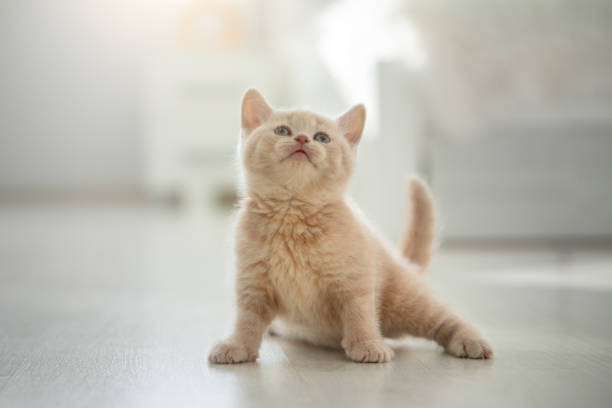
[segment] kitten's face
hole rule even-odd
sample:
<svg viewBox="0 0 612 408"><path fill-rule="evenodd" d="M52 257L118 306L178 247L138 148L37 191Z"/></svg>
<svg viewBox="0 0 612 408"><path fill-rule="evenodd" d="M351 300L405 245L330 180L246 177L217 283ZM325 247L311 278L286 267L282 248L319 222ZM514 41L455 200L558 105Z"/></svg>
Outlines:
<svg viewBox="0 0 612 408"><path fill-rule="evenodd" d="M269 107L261 95L256 90L248 90L243 100L242 124L243 132L241 143L242 160L246 173L248 190L263 195L279 192L304 196L309 194L326 195L342 193L349 179L354 163L356 146L361 135L365 118L365 110L360 104L335 121L307 111L276 111Z"/></svg>

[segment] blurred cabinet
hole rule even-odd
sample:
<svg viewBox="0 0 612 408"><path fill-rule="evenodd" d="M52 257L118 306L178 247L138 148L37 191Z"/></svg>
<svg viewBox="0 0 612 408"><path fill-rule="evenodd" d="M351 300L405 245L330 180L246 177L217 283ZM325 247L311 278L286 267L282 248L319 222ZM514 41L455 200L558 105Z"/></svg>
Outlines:
<svg viewBox="0 0 612 408"><path fill-rule="evenodd" d="M191 205L213 205L216 197L225 195L235 187L235 152L240 130L240 108L241 96L248 87L255 86L275 100L284 100L284 75L269 75L267 67L275 63L273 56L234 53L225 55L183 56L160 58L152 62L148 73L145 100L145 139L143 145L146 161L145 180L147 188L155 195L179 194L182 200Z"/></svg>

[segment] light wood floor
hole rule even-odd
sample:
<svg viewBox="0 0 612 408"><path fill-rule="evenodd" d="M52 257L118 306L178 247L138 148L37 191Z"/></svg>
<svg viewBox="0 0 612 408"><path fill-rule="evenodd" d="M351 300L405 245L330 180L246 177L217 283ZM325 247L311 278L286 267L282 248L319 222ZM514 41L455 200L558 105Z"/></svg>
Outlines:
<svg viewBox="0 0 612 408"><path fill-rule="evenodd" d="M406 406L527 407L612 407L612 252L603 250L453 250L441 251L432 271L432 283L444 298L483 329L495 348L496 356L491 362L454 359L429 342L408 340L392 343L397 355L393 362L385 365L361 365L350 362L339 352L269 337L265 338L258 363L235 366L210 366L205 359L212 344L229 333L233 315L231 263L225 217L215 220L137 208L111 209L56 208L0 208L0 407L183 407L321 406L346 407Z"/></svg>

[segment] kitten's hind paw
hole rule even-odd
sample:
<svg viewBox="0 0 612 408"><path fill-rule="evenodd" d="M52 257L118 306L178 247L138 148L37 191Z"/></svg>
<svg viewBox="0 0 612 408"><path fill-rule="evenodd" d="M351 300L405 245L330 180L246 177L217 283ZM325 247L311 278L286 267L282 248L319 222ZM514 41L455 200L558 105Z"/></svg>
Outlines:
<svg viewBox="0 0 612 408"><path fill-rule="evenodd" d="M382 363L390 361L393 357L394 353L392 349L387 345L386 345L382 339L377 339L373 340L354 341L344 346L347 356L356 362L363 363Z"/></svg>
<svg viewBox="0 0 612 408"><path fill-rule="evenodd" d="M472 330L458 331L452 338L446 348L447 352L457 357L463 358L480 359L490 359L493 355L493 350L489 343Z"/></svg>
<svg viewBox="0 0 612 408"><path fill-rule="evenodd" d="M208 358L210 363L219 364L234 364L253 361L257 359L258 355L257 351L251 350L245 346L231 341L225 341L217 344L211 351Z"/></svg>

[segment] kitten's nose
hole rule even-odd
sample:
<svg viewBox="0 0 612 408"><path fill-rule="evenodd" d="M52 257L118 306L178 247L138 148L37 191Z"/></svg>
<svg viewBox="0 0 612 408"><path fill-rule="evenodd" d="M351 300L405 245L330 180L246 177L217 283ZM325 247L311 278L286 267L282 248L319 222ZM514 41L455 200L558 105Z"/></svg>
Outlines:
<svg viewBox="0 0 612 408"><path fill-rule="evenodd" d="M303 145L309 142L309 140L307 136L303 135L299 135L295 137L295 140L301 144L302 145Z"/></svg>

